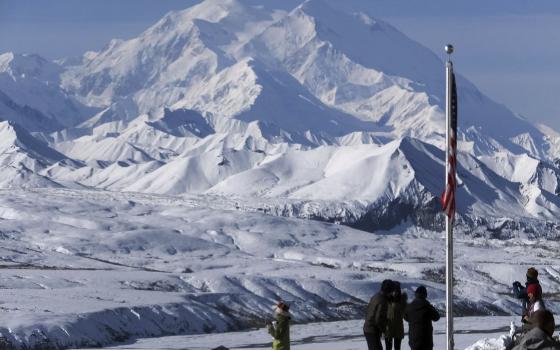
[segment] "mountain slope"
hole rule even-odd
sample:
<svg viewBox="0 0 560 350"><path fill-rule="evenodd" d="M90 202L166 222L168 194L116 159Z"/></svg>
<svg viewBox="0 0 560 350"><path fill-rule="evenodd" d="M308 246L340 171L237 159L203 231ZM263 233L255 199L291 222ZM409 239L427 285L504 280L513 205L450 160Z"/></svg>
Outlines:
<svg viewBox="0 0 560 350"><path fill-rule="evenodd" d="M389 127L396 137L413 136L442 147L444 98L444 65L432 52L413 41L385 22L368 17L364 14L350 15L331 9L321 1L309 0L249 42L236 54L241 57L251 55L275 67L281 67L289 72L321 100L328 105L364 119L373 120ZM498 150L507 150L517 154L527 152L537 157L555 158L559 149L550 142L550 137L528 122L520 118L504 107L492 101L481 93L467 80L459 76L458 85L461 118L459 120L463 141L474 144L470 150L476 154L491 154ZM505 122L509 127L504 129Z"/></svg>
<svg viewBox="0 0 560 350"><path fill-rule="evenodd" d="M181 11L171 12L137 38L127 41L114 40L103 50L94 55L89 55L85 64L71 67L62 77L64 86L69 90L78 93L90 104L107 107L118 97L133 96L140 108L141 113L155 110L163 105L170 105L180 100L183 94L234 62L226 56L221 47L244 39L245 31L251 32L267 25L272 19L269 13L246 7L235 1L207 1L197 6Z"/></svg>
<svg viewBox="0 0 560 350"><path fill-rule="evenodd" d="M9 187L59 187L60 185L48 177L41 175L41 172L56 164L60 166L67 166L73 164L65 156L54 150L48 147L48 145L36 139L20 126L10 121L2 121L0 125L0 175L1 173L0 187L4 188Z"/></svg>
<svg viewBox="0 0 560 350"><path fill-rule="evenodd" d="M53 131L76 125L95 110L80 104L60 87L60 76L63 72L63 68L36 55L18 55L11 53L0 55L0 118L14 121L31 131Z"/></svg>
<svg viewBox="0 0 560 350"><path fill-rule="evenodd" d="M219 116L265 121L270 117L280 129L295 125L285 116L292 116L308 131L308 122L324 113L333 114L337 110L355 118L376 122L372 124L353 125L349 128L326 128L330 138L357 131L375 131L397 138L405 136L414 137L441 147L443 143L443 123L444 83L443 64L438 57L385 22L371 18L364 14L347 14L330 8L322 1L309 0L289 13L268 13L264 9L251 7L234 0L211 0L186 10L171 13L133 40L111 42L105 49L82 60L83 64L69 67L62 75L63 86L91 105L110 109L112 114L99 117L95 123L99 126L99 120L132 120L130 114L147 113L160 118L164 107L192 109L202 114L209 112ZM491 155L495 152L508 151L515 154L526 153L539 158L555 159L558 153L558 137L542 131L486 97L464 78L459 77L461 139L469 151L477 155ZM288 107L302 102L288 96L284 92L303 90L300 85L322 103L322 111ZM282 118L264 115L256 102L264 100L266 114L276 111ZM286 82L286 72L296 80L297 84ZM321 137L312 143L319 144L328 136L321 132ZM270 101L271 95L282 103ZM510 126L505 130L501 127L505 122ZM281 82L280 88L274 86L275 81ZM305 142L300 138L289 142Z"/></svg>
<svg viewBox="0 0 560 350"><path fill-rule="evenodd" d="M431 145L409 138L405 138L380 147L376 146L344 147L322 147L308 151L291 151L282 155L268 158L252 169L233 176L210 189L211 193L242 196L249 195L271 197L286 197L298 200L341 202L348 201L361 201L375 205L394 201L403 198L418 200L426 195L434 201L439 195L443 188L440 180L444 171L443 152ZM459 180L458 195L458 211L465 214L498 216L506 212L511 215L533 217L532 213L528 214L524 203L526 195L519 183L512 182L497 174L480 161L470 155L461 155L459 159L458 176ZM559 208L551 209L560 214ZM411 203L420 206L425 203Z"/></svg>

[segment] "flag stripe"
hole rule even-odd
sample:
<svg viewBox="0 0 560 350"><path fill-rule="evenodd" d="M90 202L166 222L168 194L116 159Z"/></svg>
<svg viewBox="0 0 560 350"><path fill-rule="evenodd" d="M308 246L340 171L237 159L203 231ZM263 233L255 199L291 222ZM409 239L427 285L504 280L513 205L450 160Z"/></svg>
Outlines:
<svg viewBox="0 0 560 350"><path fill-rule="evenodd" d="M447 184L444 192L441 198L443 209L447 216L453 220L455 216L456 208L456 170L457 130L457 112L458 108L457 103L457 96L455 78L454 73L451 73L451 82L452 86L451 97L451 111L448 135L448 157L447 161L448 163Z"/></svg>

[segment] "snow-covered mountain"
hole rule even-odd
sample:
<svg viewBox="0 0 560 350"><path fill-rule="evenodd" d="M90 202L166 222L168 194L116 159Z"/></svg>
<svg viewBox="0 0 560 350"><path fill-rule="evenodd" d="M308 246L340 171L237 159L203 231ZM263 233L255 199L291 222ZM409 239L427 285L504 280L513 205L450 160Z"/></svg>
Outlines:
<svg viewBox="0 0 560 350"><path fill-rule="evenodd" d="M56 165L62 167L71 166L71 162L62 154L52 149L45 143L35 138L19 125L11 121L0 122L0 178L1 176L0 185L2 188L35 187L60 187L60 185L51 179L47 174L43 175L43 172L48 172L48 169Z"/></svg>
<svg viewBox="0 0 560 350"><path fill-rule="evenodd" d="M16 122L30 131L43 131L47 132L63 129L72 125L86 117L95 110L81 104L60 87L60 77L63 72L63 68L36 55L20 55L9 53L0 55L0 118Z"/></svg>
<svg viewBox="0 0 560 350"><path fill-rule="evenodd" d="M321 0L309 0L289 12L271 11L235 0L208 0L185 10L171 12L133 40L113 40L100 52L88 52L81 58L49 62L37 56L5 54L0 57L0 117L19 124L66 158L63 163L42 159L47 169L31 167L29 171L46 180L65 186L167 194L200 193L256 198L268 205L271 213L338 221L370 230L391 227L406 219L416 225L441 228L437 198L443 188L444 100L443 62L433 53L387 23L364 13L347 13L334 10ZM482 94L466 78L458 76L460 123L459 212L464 225L491 231L507 227L519 232L541 224L553 231L560 212L559 181L560 136L552 130L532 124Z"/></svg>

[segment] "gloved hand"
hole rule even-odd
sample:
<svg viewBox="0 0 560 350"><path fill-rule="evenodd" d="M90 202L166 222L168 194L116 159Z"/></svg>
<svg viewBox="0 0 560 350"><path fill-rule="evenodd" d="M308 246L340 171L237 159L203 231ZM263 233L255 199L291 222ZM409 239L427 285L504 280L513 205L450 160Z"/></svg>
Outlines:
<svg viewBox="0 0 560 350"><path fill-rule="evenodd" d="M522 284L518 281L514 281L516 282L513 282L513 287L522 288Z"/></svg>

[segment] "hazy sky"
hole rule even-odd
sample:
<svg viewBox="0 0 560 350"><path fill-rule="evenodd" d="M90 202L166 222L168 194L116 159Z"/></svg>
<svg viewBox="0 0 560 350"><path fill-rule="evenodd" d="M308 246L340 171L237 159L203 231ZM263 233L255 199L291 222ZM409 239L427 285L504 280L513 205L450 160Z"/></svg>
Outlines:
<svg viewBox="0 0 560 350"><path fill-rule="evenodd" d="M544 122L560 131L560 0L456 0L324 0L337 7L356 6L376 17L387 21L409 36L431 49L443 58L443 46L449 41L457 47L454 56L456 70L475 83L483 92L533 121ZM129 38L137 35L170 10L185 8L201 0L0 0L0 52L8 51L37 53L51 59L70 56L77 56L88 50L99 50L112 38ZM240 0L248 3L289 9L299 4L300 0Z"/></svg>

